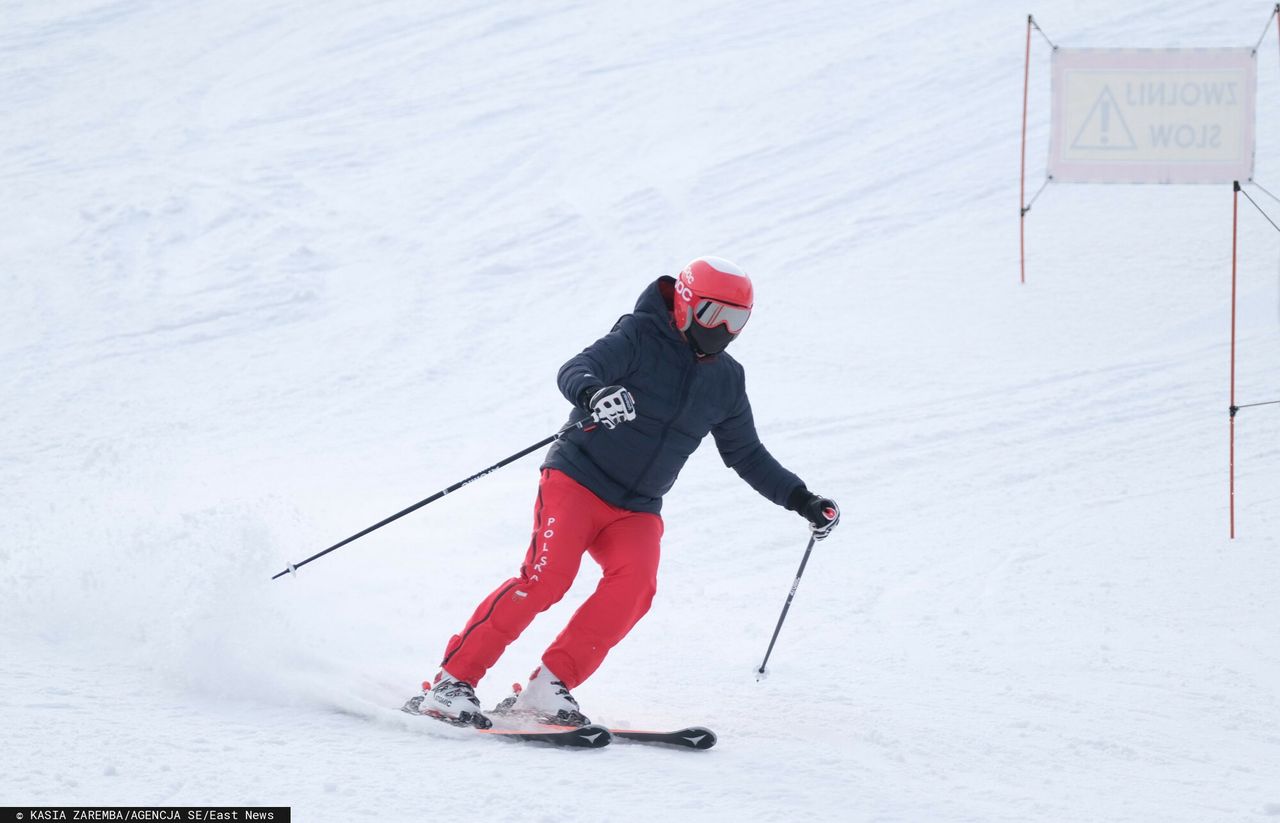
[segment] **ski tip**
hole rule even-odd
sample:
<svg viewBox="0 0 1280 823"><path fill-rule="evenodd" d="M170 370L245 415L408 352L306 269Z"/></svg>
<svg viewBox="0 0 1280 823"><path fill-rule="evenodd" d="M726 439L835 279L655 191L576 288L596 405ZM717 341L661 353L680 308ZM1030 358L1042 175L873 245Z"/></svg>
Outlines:
<svg viewBox="0 0 1280 823"><path fill-rule="evenodd" d="M683 731L682 736L689 741L691 748L702 750L709 749L716 745L718 739L714 731L705 727L692 727Z"/></svg>

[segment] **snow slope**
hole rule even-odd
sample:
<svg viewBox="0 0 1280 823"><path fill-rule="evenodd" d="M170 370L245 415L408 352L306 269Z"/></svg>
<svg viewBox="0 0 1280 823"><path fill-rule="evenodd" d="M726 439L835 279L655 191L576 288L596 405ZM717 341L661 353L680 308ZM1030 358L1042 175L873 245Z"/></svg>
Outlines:
<svg viewBox="0 0 1280 823"><path fill-rule="evenodd" d="M1028 218L1028 285L1018 286L1015 209L1025 15L1029 10L1060 45L1251 46L1271 8L1247 2L846 3L281 3L6 2L0 22L0 393L0 804L288 804L300 820L520 819L1241 821L1280 816L1280 413L1274 405L1240 412L1237 541L1226 540L1229 187L1051 187ZM278 582L273 572L554 431L567 412L552 379L562 361L608 329L648 281L705 252L731 257L754 274L758 311L733 351L744 363L764 442L814 488L842 501L845 523L813 556L764 682L752 678L805 545L801 521L759 499L704 447L668 499L660 592L652 612L577 695L595 720L651 726L705 722L722 741L707 754L617 746L598 752L551 751L474 739L390 712L435 668L443 645L487 590L516 570L526 542L538 461L530 458ZM1280 399L1280 236L1248 205L1242 213L1240 403ZM1280 191L1280 65L1273 24L1259 57L1258 182ZM596 580L586 566L578 587L519 640L480 687L487 702L523 676ZM1031 178L1038 185L1048 147L1048 51L1033 43Z"/></svg>

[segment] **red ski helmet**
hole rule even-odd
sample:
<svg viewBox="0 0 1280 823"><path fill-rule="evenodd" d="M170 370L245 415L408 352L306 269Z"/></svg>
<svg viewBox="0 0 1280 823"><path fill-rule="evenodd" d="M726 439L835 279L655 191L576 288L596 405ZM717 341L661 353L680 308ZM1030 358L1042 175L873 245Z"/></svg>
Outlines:
<svg viewBox="0 0 1280 823"><path fill-rule="evenodd" d="M749 318L753 304L753 288L749 276L738 266L721 258L708 256L695 259L681 271L674 285L673 308L674 322L678 329L686 334L699 354L707 355L719 353L740 333Z"/></svg>

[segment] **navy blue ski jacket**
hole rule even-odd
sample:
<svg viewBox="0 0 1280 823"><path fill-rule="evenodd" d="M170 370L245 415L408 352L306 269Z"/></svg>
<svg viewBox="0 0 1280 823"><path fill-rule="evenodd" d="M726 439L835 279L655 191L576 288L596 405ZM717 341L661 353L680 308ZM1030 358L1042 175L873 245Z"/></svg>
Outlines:
<svg viewBox="0 0 1280 823"><path fill-rule="evenodd" d="M698 359L674 325L671 311L673 278L661 277L642 292L633 313L622 317L611 332L565 363L558 373L558 387L575 408L569 419L572 424L590 416L579 404L586 391L616 384L626 387L634 396L637 418L612 430L575 431L553 444L542 467L560 470L612 505L634 511L657 513L685 463L706 435L711 432L725 464L736 471L754 490L782 507L804 483L784 467L765 449L757 434L746 390L743 366L726 353Z"/></svg>

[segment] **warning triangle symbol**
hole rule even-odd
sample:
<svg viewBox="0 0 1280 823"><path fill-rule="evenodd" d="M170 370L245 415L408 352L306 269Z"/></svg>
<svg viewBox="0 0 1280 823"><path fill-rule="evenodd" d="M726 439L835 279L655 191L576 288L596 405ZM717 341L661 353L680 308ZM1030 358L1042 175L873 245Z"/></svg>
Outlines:
<svg viewBox="0 0 1280 823"><path fill-rule="evenodd" d="M1103 88L1071 145L1072 149L1129 150L1137 149L1136 141L1108 85Z"/></svg>

